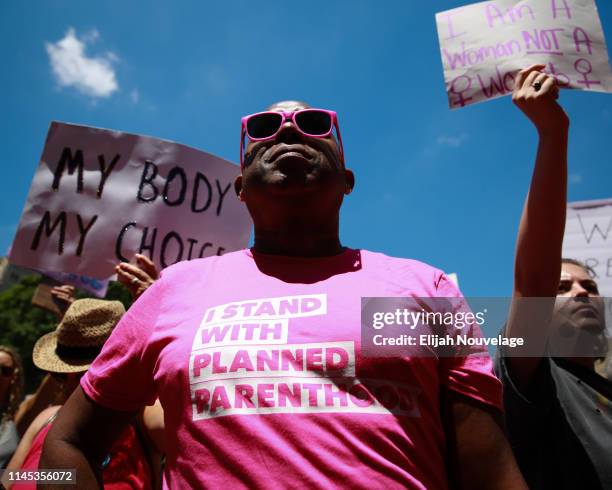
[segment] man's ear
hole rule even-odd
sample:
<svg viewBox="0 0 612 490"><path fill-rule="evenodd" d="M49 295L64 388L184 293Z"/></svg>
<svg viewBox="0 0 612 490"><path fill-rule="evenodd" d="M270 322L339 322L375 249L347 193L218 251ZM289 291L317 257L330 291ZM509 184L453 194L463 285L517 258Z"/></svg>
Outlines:
<svg viewBox="0 0 612 490"><path fill-rule="evenodd" d="M235 179L234 182L234 186L235 192L238 197L240 201L244 201L242 183L242 175L238 175Z"/></svg>
<svg viewBox="0 0 612 490"><path fill-rule="evenodd" d="M351 193L354 188L355 184L355 180L354 173L349 169L345 169L345 178L346 184L345 195L347 195Z"/></svg>

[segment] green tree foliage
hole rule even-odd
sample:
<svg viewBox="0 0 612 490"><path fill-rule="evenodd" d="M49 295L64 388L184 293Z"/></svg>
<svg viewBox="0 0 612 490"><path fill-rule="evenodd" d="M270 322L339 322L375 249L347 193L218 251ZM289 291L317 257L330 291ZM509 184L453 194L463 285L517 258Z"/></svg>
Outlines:
<svg viewBox="0 0 612 490"><path fill-rule="evenodd" d="M40 276L25 276L19 283L15 284L0 294L0 343L15 347L20 353L23 359L26 384L26 393L34 390L42 378L42 373L32 364L32 348L38 338L56 328L56 319L53 314L32 305L32 298L40 280Z"/></svg>
<svg viewBox="0 0 612 490"><path fill-rule="evenodd" d="M128 290L122 285L118 282L110 282L107 293L104 299L111 300L117 300L122 302L127 310L132 304L132 299L130 294Z"/></svg>
<svg viewBox="0 0 612 490"><path fill-rule="evenodd" d="M54 315L31 304L32 298L37 287L41 280L40 276L25 276L19 283L15 284L0 294L0 343L15 347L20 353L23 359L26 388L26 393L34 392L43 377L44 373L35 367L32 361L32 350L35 343L41 336L55 329L58 322ZM105 299L121 301L128 308L132 303L131 297L127 289L117 282L111 282ZM89 297L89 295L78 292L77 298Z"/></svg>

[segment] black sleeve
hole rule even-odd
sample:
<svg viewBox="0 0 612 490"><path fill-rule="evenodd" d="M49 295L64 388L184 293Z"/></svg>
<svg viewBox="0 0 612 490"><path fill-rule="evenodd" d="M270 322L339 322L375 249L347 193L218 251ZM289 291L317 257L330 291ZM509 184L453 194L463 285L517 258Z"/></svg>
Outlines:
<svg viewBox="0 0 612 490"><path fill-rule="evenodd" d="M521 470L529 481L536 481L541 477L542 445L537 442L550 436L549 427L554 424L555 404L557 402L553 379L551 375L549 358L543 358L530 384L525 392L518 389L513 380L510 365L506 356L501 356L498 350L494 360L494 368L503 385L503 398L505 421L507 436ZM520 361L520 357L513 360Z"/></svg>
<svg viewBox="0 0 612 490"><path fill-rule="evenodd" d="M537 416L538 414L545 415L550 409L556 399L555 386L550 370L550 363L552 360L547 357L543 358L534 374L533 378L526 389L522 391L517 387L513 379L511 367L506 356L501 355L498 349L494 359L494 369L496 374L502 383L503 387L504 408L508 415ZM514 358L514 362L520 362L522 358Z"/></svg>

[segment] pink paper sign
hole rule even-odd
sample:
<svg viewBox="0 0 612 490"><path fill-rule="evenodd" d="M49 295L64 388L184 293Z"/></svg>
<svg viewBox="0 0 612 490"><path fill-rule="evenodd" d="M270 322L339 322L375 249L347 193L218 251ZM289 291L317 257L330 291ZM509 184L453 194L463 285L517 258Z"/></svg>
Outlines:
<svg viewBox="0 0 612 490"><path fill-rule="evenodd" d="M121 260L130 261L136 252L148 255L160 269L179 261L220 254L247 247L251 222L245 206L237 198L233 189L233 181L240 171L238 166L215 156L186 146L158 139L113 131L53 122L50 127L42 157L34 177L9 257L10 263L34 269L69 273L101 279L113 278L115 265Z"/></svg>
<svg viewBox="0 0 612 490"><path fill-rule="evenodd" d="M517 71L535 63L546 64L545 71L555 76L560 87L603 92L612 92L612 76L603 32L594 0L497 0L469 5L435 14L446 86L450 109L454 109L506 95L512 92Z"/></svg>

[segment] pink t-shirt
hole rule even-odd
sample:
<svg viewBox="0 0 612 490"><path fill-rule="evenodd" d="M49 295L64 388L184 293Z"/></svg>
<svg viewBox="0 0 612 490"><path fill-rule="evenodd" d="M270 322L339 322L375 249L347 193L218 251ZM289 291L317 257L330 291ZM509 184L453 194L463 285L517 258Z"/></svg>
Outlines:
<svg viewBox="0 0 612 490"><path fill-rule="evenodd" d="M460 297L460 293L442 272L417 261L394 258L368 251L348 249L338 256L321 258L297 258L254 254L249 250L174 265L130 308L81 382L86 394L98 404L117 410L134 410L159 398L165 412L167 459L164 481L166 488L396 488L447 489L444 455L445 443L439 408L440 385L501 410L501 385L492 373L489 356L373 358L360 355L360 313L362 297Z"/></svg>

